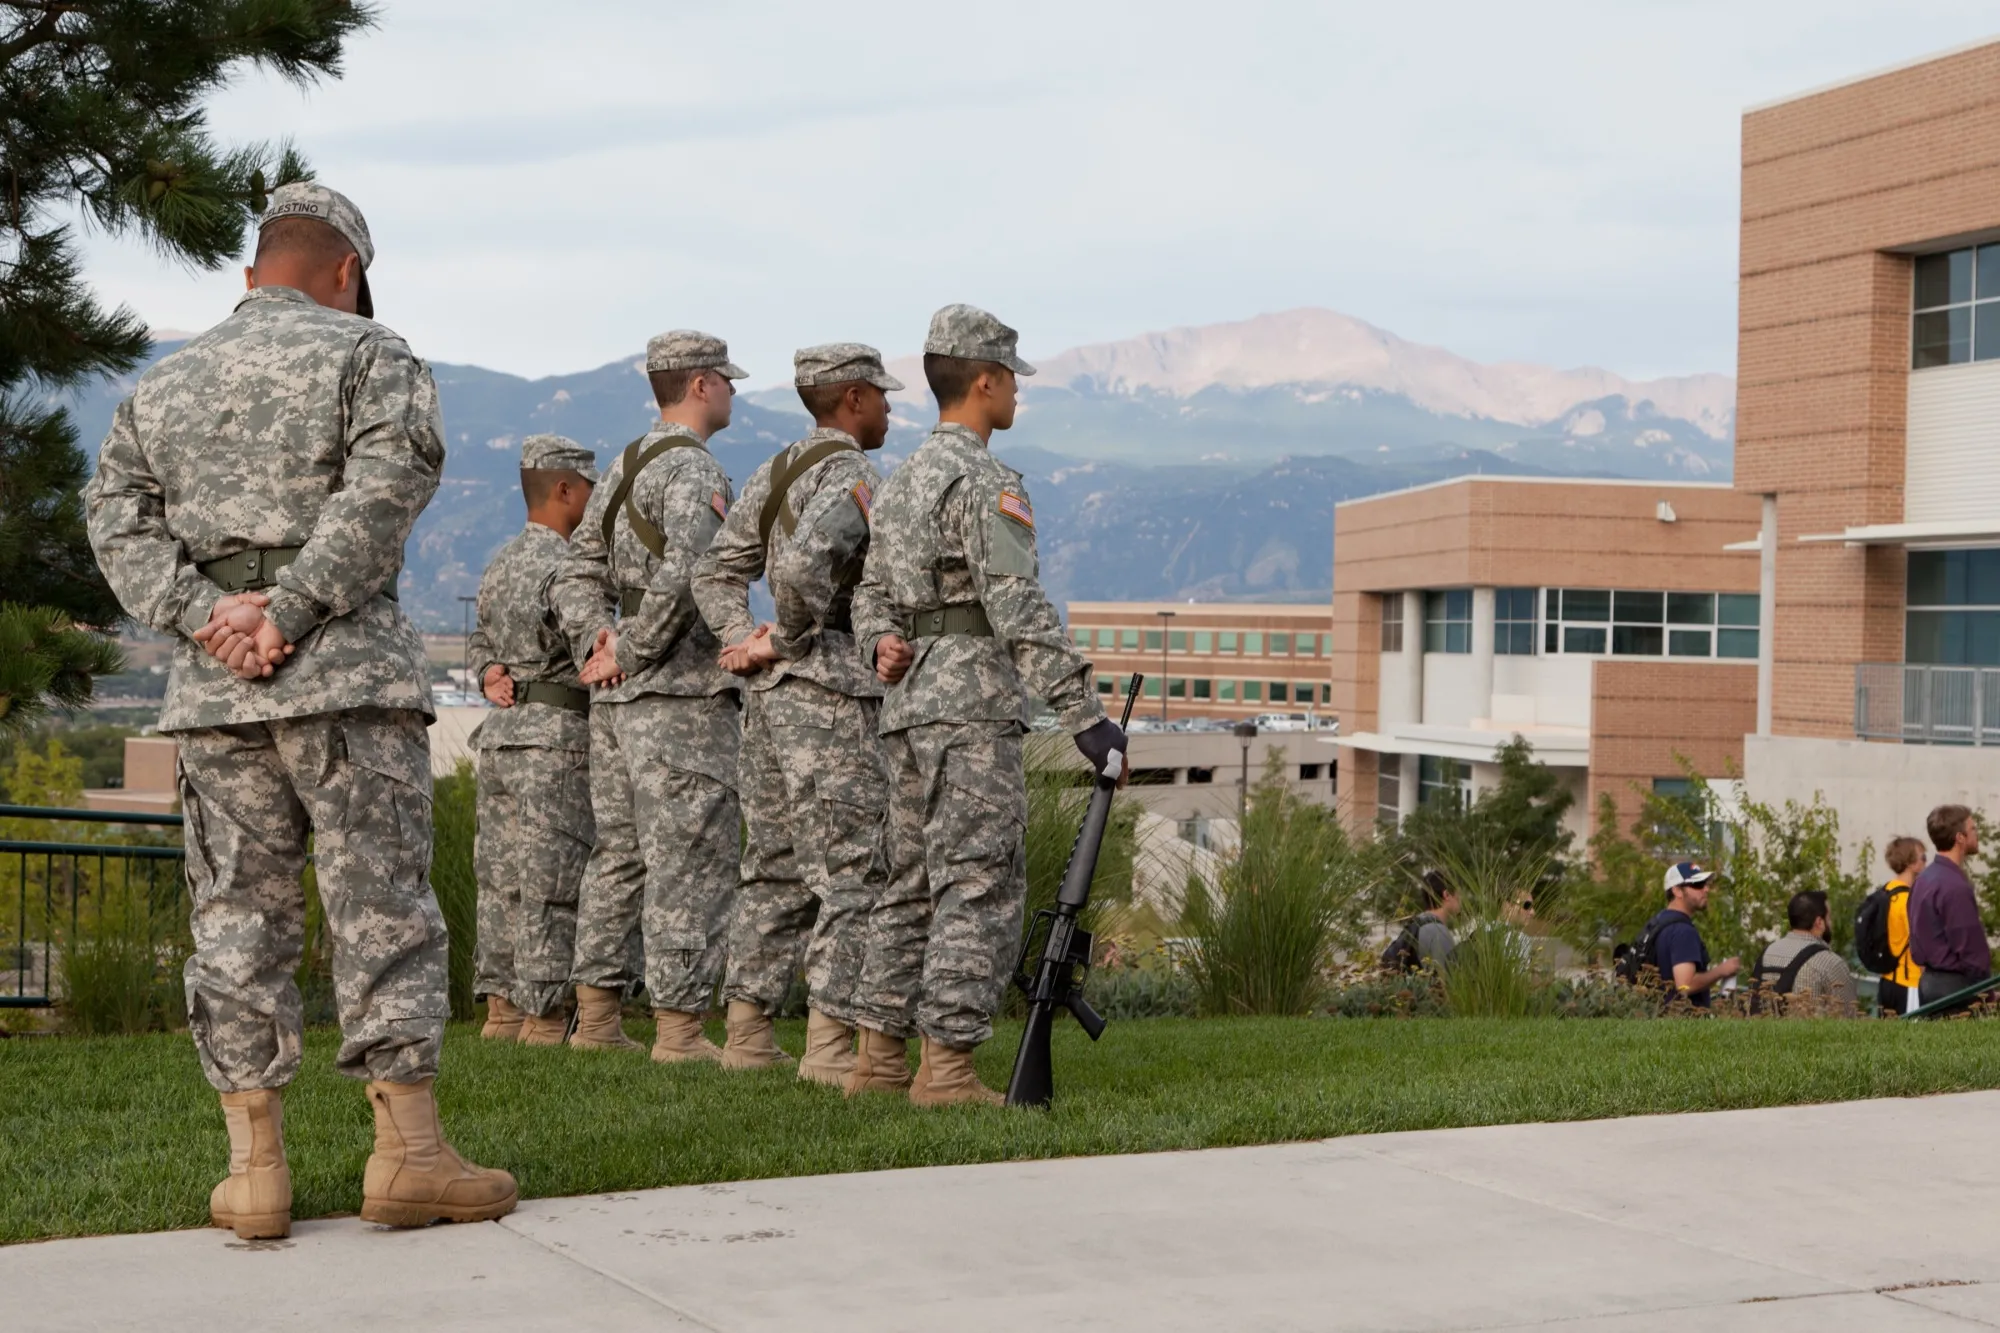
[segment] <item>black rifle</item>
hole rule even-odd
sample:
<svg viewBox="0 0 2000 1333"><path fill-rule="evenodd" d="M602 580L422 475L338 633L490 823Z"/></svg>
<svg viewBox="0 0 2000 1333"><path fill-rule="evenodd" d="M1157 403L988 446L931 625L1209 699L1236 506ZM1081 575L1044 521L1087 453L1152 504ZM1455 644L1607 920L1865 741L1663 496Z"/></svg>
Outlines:
<svg viewBox="0 0 2000 1333"><path fill-rule="evenodd" d="M1006 1094L1006 1105L1047 1108L1053 1097L1051 1034L1056 1008L1068 1009L1094 1042L1100 1037L1107 1023L1083 998L1083 979L1089 970L1094 936L1079 926L1078 917L1088 902L1097 861L1116 790L1125 769L1125 752L1114 750L1097 778L1053 908L1038 911L1016 963L1014 980L1028 998L1027 1021ZM1128 725L1144 677L1132 674L1120 726ZM1031 976L1027 969L1039 933L1042 937L1040 960Z"/></svg>

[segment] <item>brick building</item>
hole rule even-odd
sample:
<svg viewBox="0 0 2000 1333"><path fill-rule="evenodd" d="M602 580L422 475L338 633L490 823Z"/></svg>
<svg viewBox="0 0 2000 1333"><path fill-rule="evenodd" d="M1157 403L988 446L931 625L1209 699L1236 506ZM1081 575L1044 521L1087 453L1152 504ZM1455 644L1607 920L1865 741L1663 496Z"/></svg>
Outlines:
<svg viewBox="0 0 2000 1333"><path fill-rule="evenodd" d="M1979 747L2000 741L2000 93L2000 43L1989 42L1752 108L1743 119L1736 489L1762 502L1761 583L1768 593L1770 652L1760 674L1757 726L1746 747L1745 785L1762 800L1827 794L1851 838L1920 831L1923 812L1944 799L2000 808L2000 763Z"/></svg>
<svg viewBox="0 0 2000 1333"><path fill-rule="evenodd" d="M1341 718L1338 800L1356 825L1407 813L1444 791L1475 794L1495 775L1494 750L1517 732L1533 743L1538 757L1567 774L1578 800L1572 826L1582 834L1599 795L1609 793L1629 819L1646 787L1672 791L1681 780L1677 754L1710 773L1742 760L1744 734L1753 727L1759 643L1758 501L1725 485L1500 477L1468 477L1345 503L1336 507L1331 705Z"/></svg>
<svg viewBox="0 0 2000 1333"><path fill-rule="evenodd" d="M1325 604L1271 604L1070 602L1066 610L1077 647L1094 663L1098 693L1107 697L1120 692L1133 670L1146 676L1139 715L1160 717L1163 688L1166 718L1244 719L1270 713L1307 715L1316 720L1329 710L1332 615Z"/></svg>

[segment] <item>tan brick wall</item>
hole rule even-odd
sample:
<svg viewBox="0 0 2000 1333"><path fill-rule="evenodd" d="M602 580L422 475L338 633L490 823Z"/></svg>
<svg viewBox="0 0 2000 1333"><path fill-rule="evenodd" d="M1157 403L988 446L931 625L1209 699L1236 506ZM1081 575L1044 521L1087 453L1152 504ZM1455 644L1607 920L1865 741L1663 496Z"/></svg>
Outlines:
<svg viewBox="0 0 2000 1333"><path fill-rule="evenodd" d="M1115 677L1117 694L1105 701L1112 711L1121 706L1125 682L1135 670L1151 681L1162 674L1162 652L1144 648L1146 633L1189 634L1187 651L1168 650L1165 658L1167 678L1184 680L1187 692L1183 698L1167 700L1168 717L1248 718L1265 712L1332 711L1320 699L1329 680L1332 659L1322 652L1322 638L1334 629L1328 606L1321 604L1280 604L1071 602L1067 608L1068 625L1074 629L1135 630L1141 635L1139 651L1095 647L1079 649L1092 664L1094 675ZM1265 653L1194 653L1195 633L1219 634L1225 632L1264 634ZM1225 701L1215 696L1222 680L1234 682L1257 681L1262 697L1257 702ZM1294 635L1294 653L1279 655L1269 651L1272 633ZM1160 698L1139 701L1134 715L1158 717ZM1272 683L1286 684L1288 700L1274 704L1268 697ZM1192 697L1195 681L1209 681L1211 699ZM1302 685L1311 691L1311 703L1291 699ZM1160 611L1174 612L1163 631ZM1309 647L1301 648L1298 640L1309 640Z"/></svg>
<svg viewBox="0 0 2000 1333"><path fill-rule="evenodd" d="M1619 808L1620 828L1629 827L1643 798L1633 787L1649 790L1652 779L1680 774L1676 755L1685 756L1704 776L1722 776L1743 766L1743 737L1756 729L1756 670L1755 665L1603 659L1593 664L1589 796L1593 816L1601 794L1609 793Z"/></svg>
<svg viewBox="0 0 2000 1333"><path fill-rule="evenodd" d="M1902 520L1912 258L1889 251L2000 227L2000 42L1748 113L1743 123L1736 488L1747 493L1777 493L1780 538L1774 655L1774 728L1779 734L1852 736L1853 666L1864 660L1901 660L1904 563L1902 551L1799 545L1797 536Z"/></svg>

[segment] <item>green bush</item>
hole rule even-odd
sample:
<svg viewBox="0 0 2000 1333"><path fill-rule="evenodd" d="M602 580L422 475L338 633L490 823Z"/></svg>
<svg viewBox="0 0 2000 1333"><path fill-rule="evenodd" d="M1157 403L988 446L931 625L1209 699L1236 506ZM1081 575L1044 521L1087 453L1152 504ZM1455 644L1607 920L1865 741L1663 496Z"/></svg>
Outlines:
<svg viewBox="0 0 2000 1333"><path fill-rule="evenodd" d="M182 897L172 882L151 896L109 862L104 875L115 882L95 884L87 900L77 904L72 920L59 928L56 970L63 1021L69 1030L87 1035L120 1035L177 1027L185 1021L184 965L191 948Z"/></svg>
<svg viewBox="0 0 2000 1333"><path fill-rule="evenodd" d="M1093 1007L1106 1019L1121 1020L1169 1017L1195 1017L1200 1011L1200 995L1191 977L1171 967L1143 966L1099 967L1091 971L1086 986L1086 996Z"/></svg>
<svg viewBox="0 0 2000 1333"><path fill-rule="evenodd" d="M452 1018L463 1021L475 1017L473 989L477 926L477 885L473 856L476 827L476 782L471 762L461 758L453 774L435 780L433 812L434 843L431 870L431 882L449 933L448 984Z"/></svg>
<svg viewBox="0 0 2000 1333"><path fill-rule="evenodd" d="M1188 939L1188 970L1204 1012L1214 1014L1307 1014L1319 1005L1327 992L1327 977L1341 950L1359 942L1361 907L1377 874L1369 849L1351 841L1334 812L1301 800L1289 790L1275 754L1252 796L1235 858L1224 863L1213 884L1191 874L1181 909L1180 929Z"/></svg>
<svg viewBox="0 0 2000 1333"><path fill-rule="evenodd" d="M1371 970L1348 978L1330 990L1320 1010L1328 1016L1342 1018L1444 1017L1450 1013L1438 974L1430 971L1403 973Z"/></svg>

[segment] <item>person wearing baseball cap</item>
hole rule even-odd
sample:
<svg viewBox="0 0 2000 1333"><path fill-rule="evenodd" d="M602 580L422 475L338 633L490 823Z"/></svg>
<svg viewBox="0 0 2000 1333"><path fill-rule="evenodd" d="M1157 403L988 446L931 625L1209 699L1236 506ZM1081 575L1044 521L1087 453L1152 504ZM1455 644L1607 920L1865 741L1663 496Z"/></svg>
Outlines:
<svg viewBox="0 0 2000 1333"><path fill-rule="evenodd" d="M1663 879L1668 906L1649 923L1648 931L1653 937L1654 962L1663 981L1673 986L1673 993L1695 1007L1709 1007L1713 985L1739 974L1740 960L1732 956L1711 967L1708 950L1692 918L1706 909L1715 877L1714 872L1694 861L1682 861L1668 868Z"/></svg>
<svg viewBox="0 0 2000 1333"><path fill-rule="evenodd" d="M303 291L322 306L373 319L374 312L367 274L374 255L371 233L358 207L344 194L310 181L285 184L272 193L260 222L256 262L246 270L246 286L285 285ZM293 261L282 264L282 275L272 270L279 266L271 262L281 255Z"/></svg>

